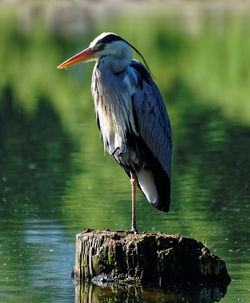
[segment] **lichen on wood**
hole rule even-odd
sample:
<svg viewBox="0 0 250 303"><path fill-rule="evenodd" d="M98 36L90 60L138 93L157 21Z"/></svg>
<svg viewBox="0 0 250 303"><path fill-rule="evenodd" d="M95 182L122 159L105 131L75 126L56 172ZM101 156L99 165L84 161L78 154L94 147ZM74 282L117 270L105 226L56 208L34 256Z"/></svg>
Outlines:
<svg viewBox="0 0 250 303"><path fill-rule="evenodd" d="M225 262L213 254L202 243L191 238L184 237L177 235L167 235L162 233L154 234L135 234L130 232L120 231L102 230L104 231L86 229L81 233L76 235L76 260L74 271L81 281L91 281L99 285L109 283L141 285L149 285L162 288L171 285L178 285L192 283L215 284L215 283L227 286L230 282L230 278L227 272Z"/></svg>

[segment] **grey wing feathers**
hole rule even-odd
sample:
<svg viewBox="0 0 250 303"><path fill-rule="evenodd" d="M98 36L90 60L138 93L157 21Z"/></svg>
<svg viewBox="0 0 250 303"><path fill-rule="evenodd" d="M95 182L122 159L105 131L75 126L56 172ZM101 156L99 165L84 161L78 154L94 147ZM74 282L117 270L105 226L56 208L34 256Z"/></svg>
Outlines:
<svg viewBox="0 0 250 303"><path fill-rule="evenodd" d="M133 105L138 119L138 123L140 134L150 150L159 161L170 178L171 176L171 167L172 145L172 135L170 123L167 111L162 97L158 88L152 79L149 74L148 80L142 79L141 85L137 89L133 96Z"/></svg>

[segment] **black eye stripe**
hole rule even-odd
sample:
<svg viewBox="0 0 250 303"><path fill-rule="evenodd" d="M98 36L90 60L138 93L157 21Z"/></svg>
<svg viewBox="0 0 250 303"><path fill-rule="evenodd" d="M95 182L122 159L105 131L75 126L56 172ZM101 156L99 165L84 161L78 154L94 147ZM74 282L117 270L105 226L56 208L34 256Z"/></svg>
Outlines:
<svg viewBox="0 0 250 303"><path fill-rule="evenodd" d="M99 50L103 50L105 48L106 44L107 43L101 43L103 44L99 45Z"/></svg>
<svg viewBox="0 0 250 303"><path fill-rule="evenodd" d="M104 37L100 40L99 39L99 43L110 43L114 41L118 41L121 40L125 41L120 37L114 34L110 34Z"/></svg>

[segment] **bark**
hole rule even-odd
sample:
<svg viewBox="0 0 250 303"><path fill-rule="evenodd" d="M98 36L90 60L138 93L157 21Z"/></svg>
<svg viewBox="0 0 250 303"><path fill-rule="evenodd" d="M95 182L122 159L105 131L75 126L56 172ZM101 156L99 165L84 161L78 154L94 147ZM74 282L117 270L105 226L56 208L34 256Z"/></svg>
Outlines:
<svg viewBox="0 0 250 303"><path fill-rule="evenodd" d="M149 285L154 287L165 288L171 286L177 287L181 285L199 284L208 285L219 285L223 288L226 288L230 281L225 262L213 254L202 243L191 238L188 238L177 235L167 235L162 233L154 234L134 234L130 232L105 230L102 231L86 229L81 233L76 235L76 257L74 270L74 274L79 277L81 282L91 281L96 284L102 286L106 286L110 283L114 283L120 285Z"/></svg>

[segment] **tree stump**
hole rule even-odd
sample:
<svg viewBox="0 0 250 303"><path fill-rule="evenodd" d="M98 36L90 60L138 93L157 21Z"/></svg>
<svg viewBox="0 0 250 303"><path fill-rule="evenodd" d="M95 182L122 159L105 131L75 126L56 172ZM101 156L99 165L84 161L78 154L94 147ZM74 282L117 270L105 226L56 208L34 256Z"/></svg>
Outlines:
<svg viewBox="0 0 250 303"><path fill-rule="evenodd" d="M226 287L231 282L226 267L225 262L210 252L202 243L191 238L184 237L177 235L167 235L162 233L152 234L134 234L130 232L105 230L104 231L87 229L76 235L76 255L75 266L73 270L75 275L79 277L80 281L91 281L98 285L106 285L110 283L133 285L148 285L156 287L163 288L173 285L188 285L198 283L205 285L210 284L217 284Z"/></svg>

